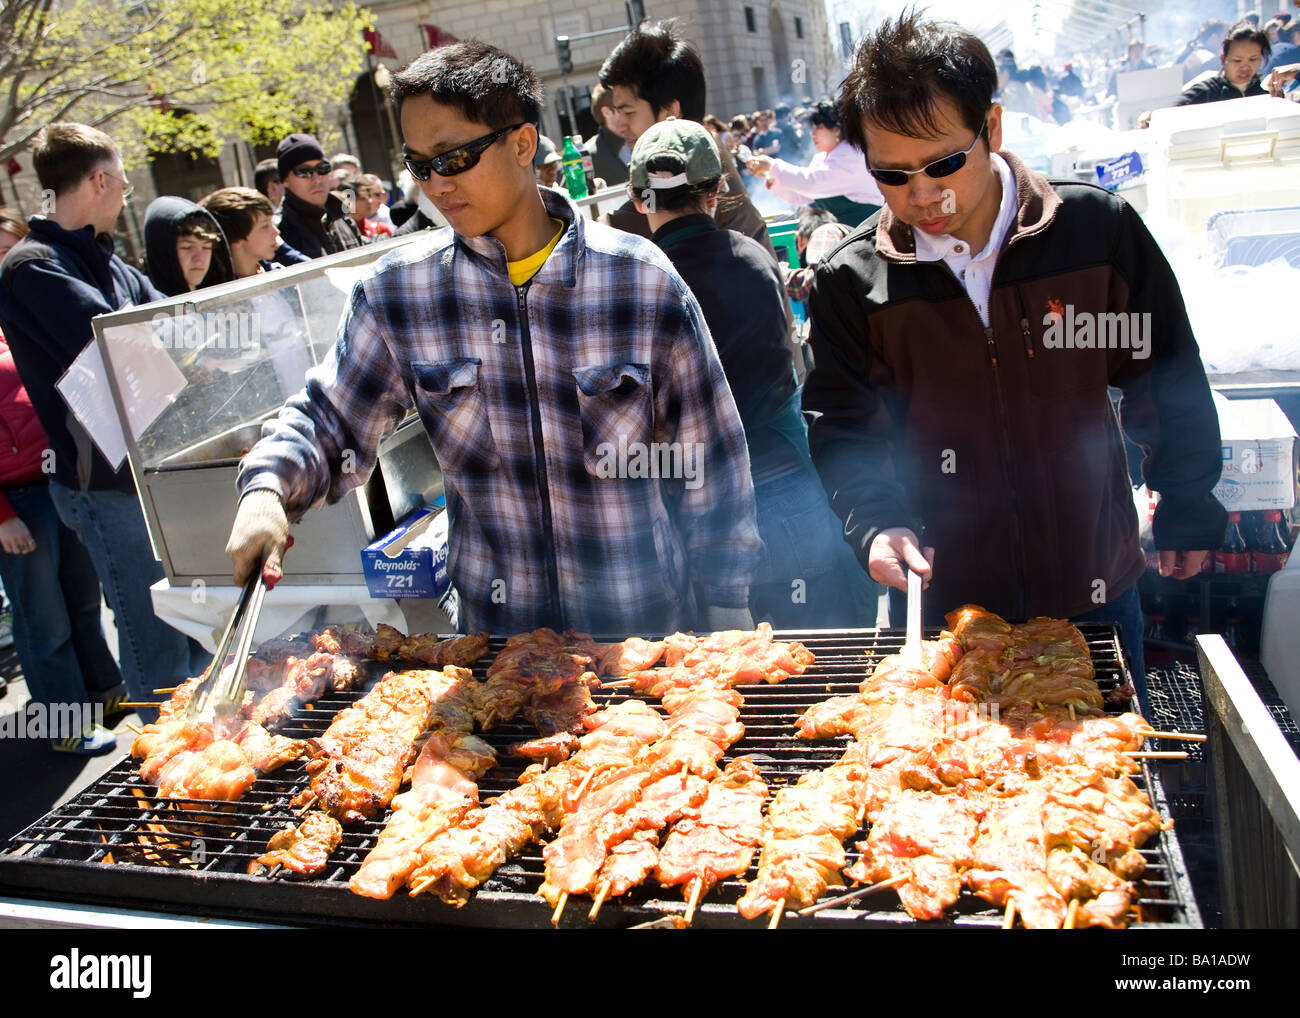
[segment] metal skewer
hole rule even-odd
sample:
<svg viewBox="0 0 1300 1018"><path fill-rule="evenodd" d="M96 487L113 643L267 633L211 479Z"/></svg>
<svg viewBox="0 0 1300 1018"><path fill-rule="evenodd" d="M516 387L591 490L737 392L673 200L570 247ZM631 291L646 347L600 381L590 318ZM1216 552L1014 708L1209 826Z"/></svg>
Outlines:
<svg viewBox="0 0 1300 1018"><path fill-rule="evenodd" d="M856 900L876 892L894 887L906 882L908 877L903 874L826 900L818 902L795 913L798 917L803 917Z"/></svg>

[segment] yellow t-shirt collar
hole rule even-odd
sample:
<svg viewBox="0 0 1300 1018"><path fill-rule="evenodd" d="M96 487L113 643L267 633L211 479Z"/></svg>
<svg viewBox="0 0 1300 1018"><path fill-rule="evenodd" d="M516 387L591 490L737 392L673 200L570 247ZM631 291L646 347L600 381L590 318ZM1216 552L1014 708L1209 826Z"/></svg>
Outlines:
<svg viewBox="0 0 1300 1018"><path fill-rule="evenodd" d="M557 231L548 244L537 252L517 261L507 262L508 273L513 286L522 286L527 282L538 272L560 240L565 228L565 222L552 218L553 222L557 225Z"/></svg>

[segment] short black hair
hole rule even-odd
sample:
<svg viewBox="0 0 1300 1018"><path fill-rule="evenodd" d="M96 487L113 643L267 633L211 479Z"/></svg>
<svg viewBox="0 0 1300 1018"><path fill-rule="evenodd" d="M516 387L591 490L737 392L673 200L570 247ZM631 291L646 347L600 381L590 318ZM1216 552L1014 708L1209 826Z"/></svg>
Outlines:
<svg viewBox="0 0 1300 1018"><path fill-rule="evenodd" d="M853 68L842 84L840 107L845 139L866 153L864 120L870 120L895 133L917 138L940 134L936 118L938 102L945 97L956 103L963 124L974 132L984 125L998 82L997 68L986 46L974 35L955 24L924 20L915 8L893 20L885 20L874 33L863 40L856 53Z"/></svg>
<svg viewBox="0 0 1300 1018"><path fill-rule="evenodd" d="M544 92L542 85L534 70L522 61L491 45L472 39L427 51L393 75L387 92L389 100L398 114L405 99L418 95L428 95L437 103L455 108L468 120L485 125L494 130L522 122L538 125Z"/></svg>
<svg viewBox="0 0 1300 1018"><path fill-rule="evenodd" d="M790 106L783 104L781 104L775 107L775 113L778 118L783 118L789 115L790 111Z"/></svg>
<svg viewBox="0 0 1300 1018"><path fill-rule="evenodd" d="M679 36L675 18L657 22L644 22L627 35L606 58L599 72L599 84L610 89L616 86L629 88L649 103L656 116L674 101L680 103L681 118L698 122L706 114L706 83L702 59L694 45Z"/></svg>
<svg viewBox="0 0 1300 1018"><path fill-rule="evenodd" d="M809 118L812 125L820 126L830 129L843 128L843 124L839 109L830 101L821 101L816 104L810 113Z"/></svg>
<svg viewBox="0 0 1300 1018"><path fill-rule="evenodd" d="M1221 38L1228 30L1227 23L1219 19L1207 19L1198 31L1197 40L1208 47Z"/></svg>
<svg viewBox="0 0 1300 1018"><path fill-rule="evenodd" d="M829 210L811 205L799 207L797 214L797 221L796 236L808 239L819 227L838 221L837 217Z"/></svg>
<svg viewBox="0 0 1300 1018"><path fill-rule="evenodd" d="M1019 80L1037 87L1045 91L1049 88L1045 72L1040 65L1034 65L1027 69L1018 72L1017 76Z"/></svg>
<svg viewBox="0 0 1300 1018"><path fill-rule="evenodd" d="M1252 42L1260 45L1264 62L1268 61L1271 54L1271 44L1266 32L1256 27L1246 20L1242 20L1232 27L1225 36L1222 43L1222 55L1225 59L1232 44L1238 42Z"/></svg>
<svg viewBox="0 0 1300 1018"><path fill-rule="evenodd" d="M274 182L281 182L277 158L270 158L261 161L256 165L254 173L254 187L264 195L268 195L268 184Z"/></svg>

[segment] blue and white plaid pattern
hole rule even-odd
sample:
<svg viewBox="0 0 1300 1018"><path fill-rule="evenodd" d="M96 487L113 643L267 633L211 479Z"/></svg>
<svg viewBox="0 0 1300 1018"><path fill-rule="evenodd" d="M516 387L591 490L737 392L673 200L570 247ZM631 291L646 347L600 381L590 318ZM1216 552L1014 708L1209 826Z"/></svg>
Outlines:
<svg viewBox="0 0 1300 1018"><path fill-rule="evenodd" d="M370 475L381 439L415 405L442 465L450 521L449 573L461 596L463 629L514 632L548 624L609 633L670 631L699 624L696 591L712 606L741 608L762 554L744 432L714 345L695 298L657 247L641 238L592 223L563 195L541 188L549 213L567 224L560 242L526 289L526 331L519 292L508 280L504 247L492 237L460 238L446 227L384 257L355 287L333 351L264 431L241 465L238 490L270 489L280 494L292 518L323 501L336 501ZM689 456L675 478L646 477L637 444L668 443ZM559 611L551 605L543 493L534 440L535 414L540 434L560 599ZM530 348L537 398L531 396L526 359Z"/></svg>

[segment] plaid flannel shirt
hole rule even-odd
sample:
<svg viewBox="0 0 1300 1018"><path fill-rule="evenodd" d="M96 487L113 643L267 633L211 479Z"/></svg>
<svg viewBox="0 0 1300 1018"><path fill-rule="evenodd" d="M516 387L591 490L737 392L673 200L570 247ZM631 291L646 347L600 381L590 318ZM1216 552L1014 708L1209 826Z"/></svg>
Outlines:
<svg viewBox="0 0 1300 1018"><path fill-rule="evenodd" d="M379 443L413 405L419 411L443 471L450 525L449 574L460 595L462 629L513 632L545 625L611 633L667 631L697 625L703 605L741 609L762 554L744 432L712 339L695 299L660 250L646 240L590 222L566 197L543 187L547 211L567 224L560 242L535 276L520 289L509 283L504 246L491 237L462 238L445 227L383 257L354 288L333 351L264 430L240 467L238 491L269 489L279 494L292 518L363 483L375 465Z"/></svg>
<svg viewBox="0 0 1300 1018"><path fill-rule="evenodd" d="M830 222L817 227L810 236L808 244L804 252L805 268L791 269L783 266L787 296L794 302L807 302L810 294L816 265L847 236L852 232L851 228L839 222Z"/></svg>

